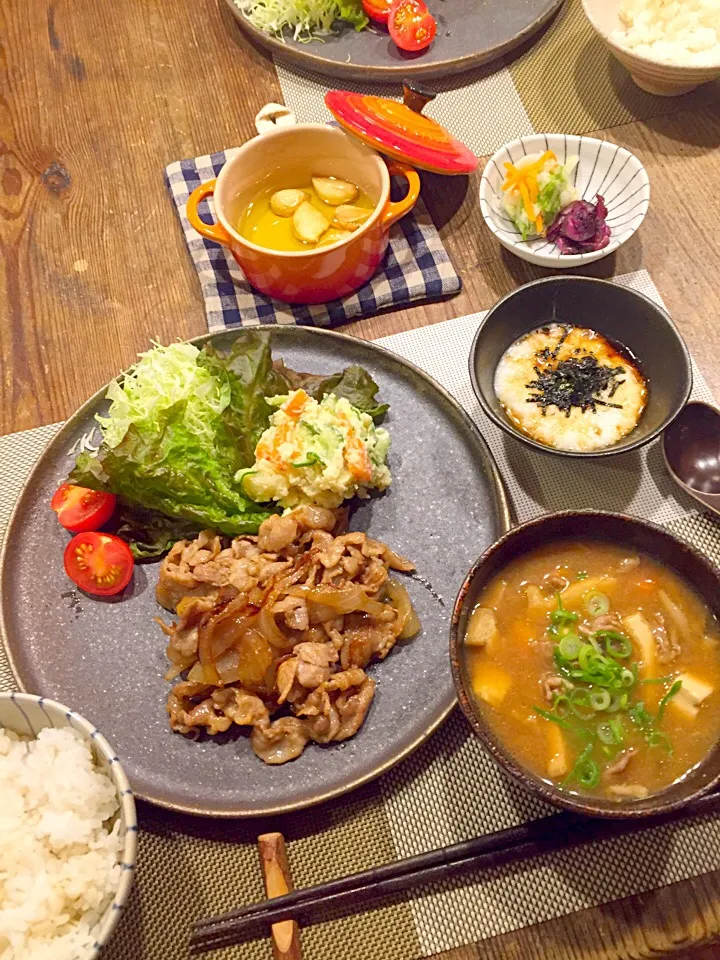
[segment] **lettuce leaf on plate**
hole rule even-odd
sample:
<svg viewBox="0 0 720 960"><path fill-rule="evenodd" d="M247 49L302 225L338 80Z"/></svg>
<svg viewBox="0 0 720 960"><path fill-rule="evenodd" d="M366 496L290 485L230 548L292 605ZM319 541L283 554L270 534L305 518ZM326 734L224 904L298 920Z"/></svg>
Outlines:
<svg viewBox="0 0 720 960"><path fill-rule="evenodd" d="M156 511L141 507L137 504L119 500L111 525L107 528L129 544L132 554L136 560L148 560L162 557L177 541L195 539L203 527L181 518L173 518Z"/></svg>
<svg viewBox="0 0 720 960"><path fill-rule="evenodd" d="M254 463L254 445L267 424L270 411L263 397L284 391L285 384L272 367L268 335L259 332L238 339L226 359L207 348L202 351L187 343L155 348L141 356L137 365L108 389L109 409L106 417L97 417L104 439L96 454L80 453L69 482L114 493L124 500L200 527L212 528L229 535L254 532L271 511L252 502L234 481L236 470Z"/></svg>
<svg viewBox="0 0 720 960"><path fill-rule="evenodd" d="M276 369L287 382L291 390L302 388L318 402L326 395L332 393L337 397L346 399L359 410L370 415L376 422L380 422L389 408L388 404L379 402L376 398L379 388L370 374L362 367L355 365L346 368L341 372L329 376L298 373L289 369L281 361L276 363Z"/></svg>

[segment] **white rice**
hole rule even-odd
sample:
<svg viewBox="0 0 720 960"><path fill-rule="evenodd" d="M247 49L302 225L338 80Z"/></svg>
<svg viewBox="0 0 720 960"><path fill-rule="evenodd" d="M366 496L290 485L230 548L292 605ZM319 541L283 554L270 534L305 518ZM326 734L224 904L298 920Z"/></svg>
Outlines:
<svg viewBox="0 0 720 960"><path fill-rule="evenodd" d="M122 842L118 835L119 819L109 832L105 824L120 808L112 780L95 766L89 745L77 732L67 729L45 729L36 740L26 740L0 727L0 960L70 960L87 955L95 940L90 931L106 910L118 885L121 869L118 863Z"/></svg>
<svg viewBox="0 0 720 960"><path fill-rule="evenodd" d="M624 29L615 32L612 37L614 41L640 55L669 64L681 66L712 66L720 64L720 0L621 0L619 15Z"/></svg>

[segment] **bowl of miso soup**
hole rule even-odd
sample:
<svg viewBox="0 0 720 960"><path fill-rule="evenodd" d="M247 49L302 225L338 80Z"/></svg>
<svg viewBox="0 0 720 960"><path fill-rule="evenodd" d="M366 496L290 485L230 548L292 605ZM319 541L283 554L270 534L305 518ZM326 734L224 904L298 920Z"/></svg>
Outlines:
<svg viewBox="0 0 720 960"><path fill-rule="evenodd" d="M451 665L461 707L473 729L497 761L521 783L550 802L591 816L640 817L677 809L720 783L720 573L703 554L657 525L624 515L586 511L551 514L518 526L494 544L473 566L456 599L451 628Z"/></svg>

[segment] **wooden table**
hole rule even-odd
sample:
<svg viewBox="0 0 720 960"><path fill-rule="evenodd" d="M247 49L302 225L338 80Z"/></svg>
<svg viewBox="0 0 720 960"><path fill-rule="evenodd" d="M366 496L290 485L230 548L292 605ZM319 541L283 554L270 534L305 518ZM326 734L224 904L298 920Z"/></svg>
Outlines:
<svg viewBox="0 0 720 960"><path fill-rule="evenodd" d="M272 61L247 45L216 0L27 0L0 0L0 226L2 314L0 321L0 435L64 419L90 394L131 362L152 337L165 342L206 332L200 289L161 175L165 163L242 143L253 131L253 116L266 101L282 99ZM599 132L641 154L652 180L653 202L642 231L616 255L590 267L587 273L606 277L647 267L715 393L720 397L720 359L717 350L720 315L720 114L710 107ZM569 960L676 956L701 960L717 957L720 947L694 947L720 933L720 872L534 927L444 955L445 960L492 958L507 960ZM501 295L544 273L505 253L482 224L477 202L477 182L427 177L423 194L465 284L462 294L451 301L390 313L345 327L347 332L370 339L490 307Z"/></svg>

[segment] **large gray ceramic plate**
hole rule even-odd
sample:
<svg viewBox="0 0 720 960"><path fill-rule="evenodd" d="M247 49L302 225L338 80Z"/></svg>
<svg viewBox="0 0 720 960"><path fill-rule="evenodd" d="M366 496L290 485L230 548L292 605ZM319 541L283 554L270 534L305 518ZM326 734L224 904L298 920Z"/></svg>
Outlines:
<svg viewBox="0 0 720 960"><path fill-rule="evenodd" d="M337 34L320 41L298 42L287 36L284 40L269 36L252 25L243 14L236 0L225 0L242 30L254 41L267 48L277 57L321 74L370 82L401 80L405 77L446 77L480 65L501 56L525 41L543 25L561 5L561 0L428 0L428 6L438 22L437 36L429 50L418 53L406 53L397 48L384 28L372 26L358 33L349 26L342 26Z"/></svg>
<svg viewBox="0 0 720 960"><path fill-rule="evenodd" d="M392 436L390 463L394 478L390 491L361 505L351 519L351 528L367 531L415 561L421 578L406 581L424 628L415 640L398 646L384 662L369 668L379 684L366 724L352 741L326 747L310 745L298 760L282 766L267 766L253 755L246 737L195 742L173 733L168 726L165 639L152 618L165 614L154 600L158 564L138 565L132 585L119 597L102 601L77 593L63 573L62 554L68 538L49 507L51 496L72 465L69 449L93 425L93 415L104 408L104 390L87 402L63 427L45 451L21 495L8 529L1 567L3 627L11 663L21 689L66 703L98 726L116 748L134 789L140 797L173 809L211 816L249 816L297 809L343 793L382 773L424 741L448 714L455 700L448 655L448 630L455 596L471 564L509 525L506 497L491 454L469 418L433 380L395 355L357 339L302 327L273 327L273 354L297 370L327 373L357 362L371 371L391 409L386 422ZM209 337L221 349L244 332L235 331Z"/></svg>

